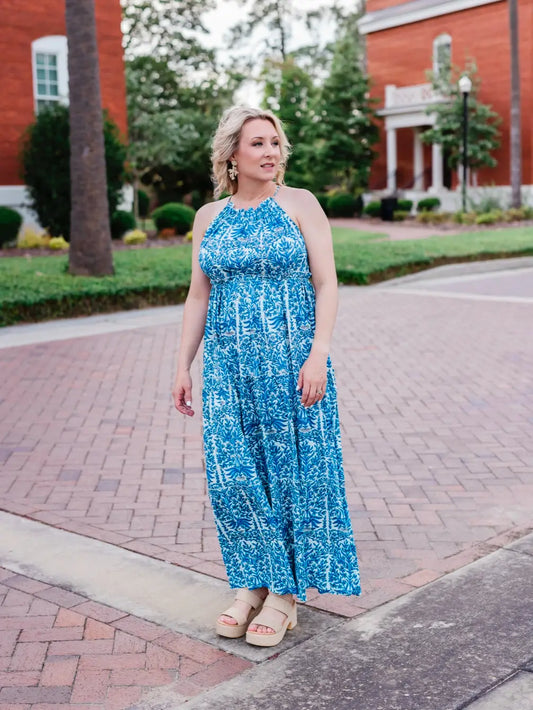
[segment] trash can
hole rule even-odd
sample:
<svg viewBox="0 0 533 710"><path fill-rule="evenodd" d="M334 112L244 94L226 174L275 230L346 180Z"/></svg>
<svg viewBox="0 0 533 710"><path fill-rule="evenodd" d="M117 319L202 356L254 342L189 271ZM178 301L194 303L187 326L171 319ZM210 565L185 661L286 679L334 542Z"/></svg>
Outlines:
<svg viewBox="0 0 533 710"><path fill-rule="evenodd" d="M380 212L381 219L384 221L394 221L394 211L398 209L398 198L393 196L389 196L381 199Z"/></svg>

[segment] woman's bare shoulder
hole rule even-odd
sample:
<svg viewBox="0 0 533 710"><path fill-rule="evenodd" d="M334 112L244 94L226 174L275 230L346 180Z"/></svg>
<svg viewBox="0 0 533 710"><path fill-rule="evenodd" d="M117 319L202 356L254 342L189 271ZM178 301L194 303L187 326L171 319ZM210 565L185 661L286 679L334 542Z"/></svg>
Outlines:
<svg viewBox="0 0 533 710"><path fill-rule="evenodd" d="M225 198L223 199L206 203L201 207L198 210L195 217L195 225L202 233L205 232L209 225L224 208L227 205L229 198Z"/></svg>
<svg viewBox="0 0 533 710"><path fill-rule="evenodd" d="M298 224L309 211L314 212L317 210L321 211L320 204L314 195L308 190L301 188L295 188L283 185L280 189L277 198L280 204Z"/></svg>

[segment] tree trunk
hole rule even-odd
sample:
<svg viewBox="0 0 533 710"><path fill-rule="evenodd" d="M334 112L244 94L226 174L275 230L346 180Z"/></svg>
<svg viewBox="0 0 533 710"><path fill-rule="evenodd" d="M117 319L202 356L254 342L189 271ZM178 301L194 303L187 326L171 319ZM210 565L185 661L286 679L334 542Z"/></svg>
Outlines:
<svg viewBox="0 0 533 710"><path fill-rule="evenodd" d="M110 230L102 114L94 0L66 0L66 19L68 47L70 114L71 238L69 254L69 273L77 275L99 276L113 274L113 267Z"/></svg>
<svg viewBox="0 0 533 710"><path fill-rule="evenodd" d="M518 13L518 0L508 0L509 11L511 61L511 97L510 154L511 200L512 206L517 208L521 206L521 120L521 94L520 87L519 54Z"/></svg>

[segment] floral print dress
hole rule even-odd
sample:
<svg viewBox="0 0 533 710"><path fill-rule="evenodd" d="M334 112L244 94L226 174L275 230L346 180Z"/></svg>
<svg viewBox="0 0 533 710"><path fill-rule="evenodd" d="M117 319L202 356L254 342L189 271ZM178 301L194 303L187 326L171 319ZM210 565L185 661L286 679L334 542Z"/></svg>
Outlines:
<svg viewBox="0 0 533 710"><path fill-rule="evenodd" d="M255 208L237 209L230 200L208 227L200 248L199 263L212 283L204 339L203 416L207 481L221 549L231 588L267 588L277 594L293 593L305 602L308 587L331 593L351 595L360 593L358 564L346 499L334 373L328 357L326 393L322 401L306 409L300 402L300 394L296 389L299 371L310 351L314 332L315 302L305 243L299 228L272 196Z"/></svg>

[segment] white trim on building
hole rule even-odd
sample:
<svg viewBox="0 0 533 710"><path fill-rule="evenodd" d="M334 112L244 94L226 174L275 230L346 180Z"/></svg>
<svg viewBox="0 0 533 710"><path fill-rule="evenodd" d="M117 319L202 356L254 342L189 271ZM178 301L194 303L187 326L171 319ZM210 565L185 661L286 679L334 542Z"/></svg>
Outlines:
<svg viewBox="0 0 533 710"><path fill-rule="evenodd" d="M59 103L68 104L68 60L67 37L59 35L53 35L38 38L32 42L32 69L34 105L36 114L43 105L53 103Z"/></svg>
<svg viewBox="0 0 533 710"><path fill-rule="evenodd" d="M505 0L412 0L392 7L365 14L358 22L358 26L360 34L368 34L448 14L498 2L502 2Z"/></svg>

